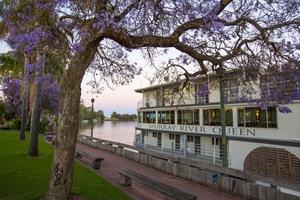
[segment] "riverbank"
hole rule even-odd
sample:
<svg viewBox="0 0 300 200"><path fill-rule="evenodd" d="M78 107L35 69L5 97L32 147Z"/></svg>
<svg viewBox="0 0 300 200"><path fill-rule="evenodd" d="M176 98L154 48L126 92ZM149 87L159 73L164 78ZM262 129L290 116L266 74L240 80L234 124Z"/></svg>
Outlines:
<svg viewBox="0 0 300 200"><path fill-rule="evenodd" d="M77 141L85 144L97 149L109 152L128 159L135 163L155 169L161 172L177 178L181 178L194 184L208 187L217 191L221 191L235 195L245 199L260 199L265 200L270 199L276 199L280 198L281 200L298 199L299 195L292 190L281 190L280 187L285 186L285 188L295 188L298 192L299 184L295 183L291 184L286 182L262 179L256 176L252 176L242 171L213 164L197 160L183 158L183 157L174 156L170 154L161 153L160 151L150 151L146 149L114 142L88 137L89 136L78 135ZM155 176L153 180L160 180L165 184L174 186L172 182L168 183L166 179L162 176ZM267 181L274 186L271 187L266 184L260 184L265 181ZM139 173L141 172L140 169L135 170L130 167L129 168ZM182 186L178 186L179 189L183 187ZM190 193L197 196L197 194ZM103 155L100 152L99 155ZM149 173L151 179L151 173Z"/></svg>
<svg viewBox="0 0 300 200"><path fill-rule="evenodd" d="M147 157L146 153L141 155L146 157L140 159L144 161L139 163L137 154L133 155L134 153L128 151L136 149L134 146L128 146L120 143L118 148L117 144L112 144L108 141L93 141L88 138L81 137L79 136L76 148L92 155L100 155L105 159L101 163L101 169L96 171L98 174L132 197L132 199L141 200L171 199L171 198L136 181L133 181L131 187L123 187L120 183L120 176L119 171L125 169L130 169L151 179L173 187L193 195L197 196L197 199L214 200L242 200L242 198L225 192L219 191L179 177L150 166L146 162L149 161L156 165L162 164L162 162L158 162L153 158ZM164 167L168 168L167 163ZM172 165L172 162L168 163ZM175 171L178 168L174 168ZM100 146L103 148L98 148ZM91 165L89 165L90 169Z"/></svg>

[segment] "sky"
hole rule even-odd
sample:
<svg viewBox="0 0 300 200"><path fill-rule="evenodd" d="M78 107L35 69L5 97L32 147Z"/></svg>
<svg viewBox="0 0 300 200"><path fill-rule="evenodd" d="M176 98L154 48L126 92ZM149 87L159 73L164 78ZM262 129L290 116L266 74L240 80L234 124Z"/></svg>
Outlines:
<svg viewBox="0 0 300 200"><path fill-rule="evenodd" d="M90 76L86 74L83 79L81 87L82 87L82 92L81 99L83 99L85 107L89 107L92 105L91 100L93 98L95 99L94 106L94 111L103 110L105 117L110 117L112 112L116 111L115 112L119 114L137 114L137 103L142 100L142 94L136 92L133 90L145 87L149 85L147 80L145 79L143 74L138 76L134 78L130 85L126 85L120 86L113 90L107 87L105 87L104 91L100 94L92 94L89 86L86 85L86 84L90 78Z"/></svg>
<svg viewBox="0 0 300 200"><path fill-rule="evenodd" d="M143 67L144 69L141 75L135 77L130 85L119 86L113 90L107 87L105 87L104 91L100 94L92 94L89 86L85 85L91 77L88 73L84 76L81 87L82 87L82 93L81 97L86 107L91 107L92 104L90 99L95 98L94 107L94 111L103 110L105 117L110 117L112 112L116 111L115 112L119 114L137 114L137 106L138 102L142 100L142 94L137 93L133 90L143 88L149 86L149 81L145 79L145 74L152 75L148 72L154 70L147 66L145 59L144 61L140 54L136 52L129 56L130 59L133 60L139 64L139 66ZM10 50L6 43L0 41L0 53L5 53Z"/></svg>
<svg viewBox="0 0 300 200"><path fill-rule="evenodd" d="M144 88L150 86L149 81L145 78L146 74L150 76L154 74L154 69L147 65L147 61L144 60L138 51L133 51L129 56L129 60L132 61L137 62L139 67L143 68L142 74L135 77L129 85L118 86L117 88L113 90L107 87L105 87L104 91L100 94L92 94L89 86L85 85L89 80L91 76L87 74L84 76L81 87L82 87L82 91L81 100L82 98L86 107L90 107L92 103L91 102L92 97L95 99L94 106L95 111L99 110L103 110L105 117L110 117L112 112L116 111L115 112L119 114L137 114L137 105L142 99L142 93L137 93L133 90ZM160 57L156 59L156 63L161 62L166 57Z"/></svg>

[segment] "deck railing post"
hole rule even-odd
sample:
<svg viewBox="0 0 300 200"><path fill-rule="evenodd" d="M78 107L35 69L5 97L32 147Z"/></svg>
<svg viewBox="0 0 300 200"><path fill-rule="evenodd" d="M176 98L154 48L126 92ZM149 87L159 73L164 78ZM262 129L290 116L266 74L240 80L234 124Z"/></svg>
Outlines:
<svg viewBox="0 0 300 200"><path fill-rule="evenodd" d="M222 157L223 161L223 165L224 167L228 167L228 163L227 148L226 128L225 125L225 114L224 97L224 82L225 70L222 66L218 66L220 67L216 69L216 72L220 80L220 105L221 119L221 123L222 141L222 147L223 155Z"/></svg>

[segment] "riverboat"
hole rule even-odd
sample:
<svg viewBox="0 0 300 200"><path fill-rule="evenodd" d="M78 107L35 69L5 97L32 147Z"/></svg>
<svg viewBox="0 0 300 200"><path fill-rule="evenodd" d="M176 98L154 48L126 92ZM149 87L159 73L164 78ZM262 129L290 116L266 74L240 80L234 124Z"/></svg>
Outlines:
<svg viewBox="0 0 300 200"><path fill-rule="evenodd" d="M292 104L287 105L291 113L285 113L279 112L280 106L270 104L264 106L258 103L257 99L261 99L261 95L273 88L271 82L262 84L262 77L246 77L242 72L228 71L223 78L213 74L188 81L184 80L165 83L134 90L142 95L142 99L138 104L137 112L138 118L135 133L134 145L150 150L172 155L214 163L222 166L223 151L221 147L222 141L220 86L220 79L223 83L226 140L227 142L228 167L249 172L255 174L272 178L281 178L294 181L300 181L300 99L295 100ZM295 87L290 89L299 91L299 83L294 83ZM252 95L248 94L252 88Z"/></svg>

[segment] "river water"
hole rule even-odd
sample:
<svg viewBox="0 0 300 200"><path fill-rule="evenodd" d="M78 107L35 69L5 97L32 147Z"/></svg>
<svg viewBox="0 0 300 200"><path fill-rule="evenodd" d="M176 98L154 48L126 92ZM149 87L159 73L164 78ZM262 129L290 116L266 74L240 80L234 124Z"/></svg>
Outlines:
<svg viewBox="0 0 300 200"><path fill-rule="evenodd" d="M133 145L135 130L136 122L118 121L106 121L101 123L97 122L94 122L93 127L93 137L105 140L111 140L109 141L119 142L124 144ZM81 122L79 128L79 134L81 134L91 136L91 123L85 122Z"/></svg>

